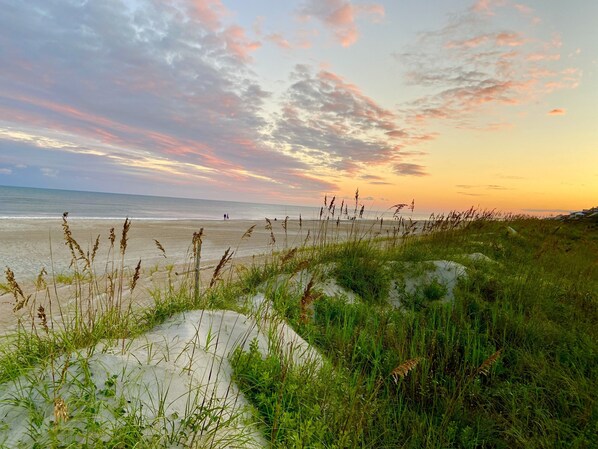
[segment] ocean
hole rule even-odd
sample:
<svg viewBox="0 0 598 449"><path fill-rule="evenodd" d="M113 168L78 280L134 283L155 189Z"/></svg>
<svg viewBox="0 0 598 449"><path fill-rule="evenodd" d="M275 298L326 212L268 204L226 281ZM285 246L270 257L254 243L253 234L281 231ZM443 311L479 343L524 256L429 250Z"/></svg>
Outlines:
<svg viewBox="0 0 598 449"><path fill-rule="evenodd" d="M41 219L54 218L61 218L64 212L69 212L69 219L122 219L127 218L139 220L222 220L225 213L232 219L244 219L249 220L264 219L265 217L283 219L287 216L298 220L300 213L304 219L316 219L320 208L312 207L252 203L198 199L192 199L138 195L31 188L0 186L0 218L6 219L13 218Z"/></svg>

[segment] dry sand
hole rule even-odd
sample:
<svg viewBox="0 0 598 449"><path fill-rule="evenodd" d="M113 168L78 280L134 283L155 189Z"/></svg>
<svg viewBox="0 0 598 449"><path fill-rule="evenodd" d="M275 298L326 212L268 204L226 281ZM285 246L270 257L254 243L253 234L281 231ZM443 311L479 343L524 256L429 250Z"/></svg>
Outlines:
<svg viewBox="0 0 598 449"><path fill-rule="evenodd" d="M276 242L272 246L270 231L265 229L266 221L231 220L223 221L202 221L198 220L178 221L133 220L128 236L125 265L135 266L140 258L144 267L167 263L176 265L190 261L189 252L193 234L203 228L202 263L213 263L218 261L227 248L234 250L236 259L302 245L309 232L311 244L317 236L321 223L304 220L300 228L298 220L289 220L285 236L282 220L271 221ZM71 255L65 243L61 219L0 219L0 265L4 271L9 266L18 279L33 279L44 267L48 273L63 273L69 270ZM96 238L100 235L100 249L95 263L106 262L110 228L115 228L117 252L124 221L71 219L69 223L73 236L85 251L91 251ZM358 223L361 232L392 232L394 223L390 220L382 227L372 222L363 221ZM341 222L339 228L331 220L327 234L342 239L346 236L352 224L349 220ZM251 238L242 239L243 234L255 224ZM166 251L166 260L153 240L158 240Z"/></svg>
<svg viewBox="0 0 598 449"><path fill-rule="evenodd" d="M264 227L265 222L233 220L225 221L139 221L132 221L128 234L124 265L132 270L140 259L146 279L154 270L162 271L171 264L176 272L187 272L192 262L192 250L191 245L193 234L203 228L203 241L201 253L201 265L204 269L215 266L229 246L235 253L235 260L251 260L251 256L268 252L277 247L269 244L271 239L270 234ZM33 282L42 269L46 269L48 282L60 275L68 275L72 273L70 250L65 243L62 219L0 219L0 262L3 272L0 284L6 284L5 271L8 267L14 272L16 279L27 295L34 291ZM92 250L96 238L100 235L100 244L94 265L94 272L99 275L106 273L106 264L114 260L117 267L121 264L120 243L124 221L100 220L82 220L69 220L69 225L73 236L85 252ZM14 302L13 296L0 290L0 333L16 322L12 309ZM287 242L294 245L303 232L289 224L287 231ZM284 244L284 229L275 223L275 238ZM115 249L109 254L110 244L109 237L111 228L115 228ZM59 295L64 299L69 296L68 287L59 283ZM254 229L250 238L242 238L243 234L254 224ZM166 257L156 245L157 239L164 248Z"/></svg>
<svg viewBox="0 0 598 449"><path fill-rule="evenodd" d="M270 251L270 233L264 229L265 222L236 220L224 221L133 221L128 236L125 264L134 266L140 258L146 268L155 264L171 263L177 265L187 261L193 234L204 227L204 234L202 252L202 261L211 262L217 261L229 246L236 251L236 255L241 257ZM68 272L71 257L68 249L64 242L62 224L61 220L0 219L0 264L3 268L10 267L18 279L34 278L44 266L49 274L53 265L55 273ZM69 220L69 224L74 237L85 251L91 250L98 235L100 236L100 250L95 261L100 263L106 260L109 243L108 239L110 228L115 227L117 252L121 236L123 221L99 220L82 220ZM289 245L294 244L300 234L294 225L289 224L287 238ZM284 244L284 232L279 222L274 224L275 235L280 244ZM256 225L252 237L241 241L243 233L254 224ZM166 250L167 260L155 244L154 239L158 240Z"/></svg>
<svg viewBox="0 0 598 449"><path fill-rule="evenodd" d="M276 242L272 244L271 232L266 227L266 221L231 220L223 221L175 220L167 221L133 220L129 231L124 264L132 270L140 259L146 280L151 273L172 265L175 272L187 272L191 269L192 257L191 245L193 234L203 228L203 241L201 253L201 265L205 276L211 276L209 269L214 267L228 248L235 252L233 262L251 264L253 259L261 255L302 245L309 233L309 244L314 244L324 225L329 227L326 233L329 238L344 240L354 224L350 221L344 221L337 227L335 222L317 222L304 220L301 227L297 220L289 220L285 231L282 220L272 221L273 234ZM56 275L72 273L70 252L64 241L64 233L61 219L0 219L0 262L3 272L9 267L26 294L34 292L33 281L43 268L48 274L45 278L50 282ZM69 224L73 236L79 243L84 251L91 251L96 239L100 235L100 246L94 264L96 274L104 274L107 261L114 260L120 265L119 250L123 221L70 219ZM13 313L14 297L0 289L0 335L17 322ZM374 222L360 221L357 225L362 233L391 233L396 223L389 221L382 227ZM111 228L115 228L116 237L115 248L111 255L109 237ZM154 240L158 240L165 250L166 258L159 249ZM249 238L242 237L251 226L255 226ZM64 297L69 296L67 290L58 294ZM7 283L2 275L0 284ZM61 286L64 291L69 287Z"/></svg>

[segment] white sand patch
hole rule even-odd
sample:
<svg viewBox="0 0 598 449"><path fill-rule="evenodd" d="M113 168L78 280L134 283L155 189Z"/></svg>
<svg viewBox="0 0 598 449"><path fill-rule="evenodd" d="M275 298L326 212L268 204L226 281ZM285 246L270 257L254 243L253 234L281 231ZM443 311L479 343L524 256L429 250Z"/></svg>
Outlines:
<svg viewBox="0 0 598 449"><path fill-rule="evenodd" d="M267 292L275 291L282 288L286 290L289 294L299 296L305 291L310 280L313 278L314 282L311 290L332 298L344 298L347 303L355 303L357 296L355 293L340 286L334 277L330 274L334 267L330 264L327 265L321 265L312 269L307 269L301 270L296 273L284 273L266 281L260 286L259 290Z"/></svg>
<svg viewBox="0 0 598 449"><path fill-rule="evenodd" d="M425 262L401 264L402 269L398 269L394 266L395 275L398 279L392 280L389 295L389 302L396 307L400 307L407 297L425 296L425 288L433 284L437 283L443 291L442 297L435 299L445 302L450 302L454 300L454 290L459 279L467 275L465 266L453 261L439 260Z"/></svg>
<svg viewBox="0 0 598 449"><path fill-rule="evenodd" d="M199 447L235 447L254 448L268 446L248 413L247 401L232 381L232 369L228 359L236 347L248 349L250 342L255 341L260 352L265 355L272 349L280 351L292 363L321 362L321 356L285 323L274 320L262 320L258 324L253 318L231 311L199 311L179 314L146 334L113 346L105 344L98 345L92 353L81 352L69 355L67 369L64 356L54 363L54 381L50 366L41 367L9 384L0 386L0 445L13 448L30 447L35 441L43 447L52 447L53 436L63 443L81 443L85 439L106 441L130 421L143 429L144 437L161 447L187 447L192 443ZM69 421L57 427L53 424L55 395L65 401L70 417ZM64 382L59 381L64 371ZM54 385L60 385L55 393ZM60 428L67 429L57 434Z"/></svg>

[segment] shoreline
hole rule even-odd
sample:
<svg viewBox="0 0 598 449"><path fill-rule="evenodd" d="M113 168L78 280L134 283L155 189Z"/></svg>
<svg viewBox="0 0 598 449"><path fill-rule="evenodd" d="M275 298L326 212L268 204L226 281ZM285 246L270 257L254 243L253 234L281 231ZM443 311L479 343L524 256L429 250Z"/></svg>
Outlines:
<svg viewBox="0 0 598 449"><path fill-rule="evenodd" d="M271 219L273 236L277 242L272 243L272 237L264 219L258 220L233 219L229 220L131 219L125 256L125 265L134 267L141 258L143 267L169 264L178 265L188 263L193 234L203 228L202 263L217 263L228 248L235 252L235 258L244 258L303 245L310 232L308 245L313 243L320 225L328 226L327 234L341 240L355 222L343 219L337 229L336 222L303 219L301 227L298 219L289 219L285 231L282 220ZM69 270L72 255L65 244L62 218L0 218L0 263L3 274L0 284L4 282L4 274L7 267L13 271L18 281L33 280L44 268L49 273L63 273ZM91 252L99 235L100 243L95 263L107 262L108 258L117 255L120 263L119 247L124 219L90 219L69 217L68 222L73 237L80 245L84 252ZM390 233L397 222L391 220L385 221L382 227L374 220L360 220L355 224L363 229ZM116 238L113 251L109 251L109 234L113 227ZM154 240L159 241L165 251L164 255ZM253 227L251 236L243 238L244 234Z"/></svg>

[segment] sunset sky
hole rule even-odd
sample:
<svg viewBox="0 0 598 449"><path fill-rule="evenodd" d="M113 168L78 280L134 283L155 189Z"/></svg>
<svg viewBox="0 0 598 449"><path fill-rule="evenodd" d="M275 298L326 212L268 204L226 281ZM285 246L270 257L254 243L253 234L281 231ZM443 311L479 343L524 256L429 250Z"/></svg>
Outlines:
<svg viewBox="0 0 598 449"><path fill-rule="evenodd" d="M324 195L352 198L357 187L368 203L378 208L415 199L416 211L437 211L477 206L515 212L554 213L598 205L598 0L521 0L413 0L366 2L343 0L101 0L0 0L0 185L37 187L288 204L318 204Z"/></svg>

